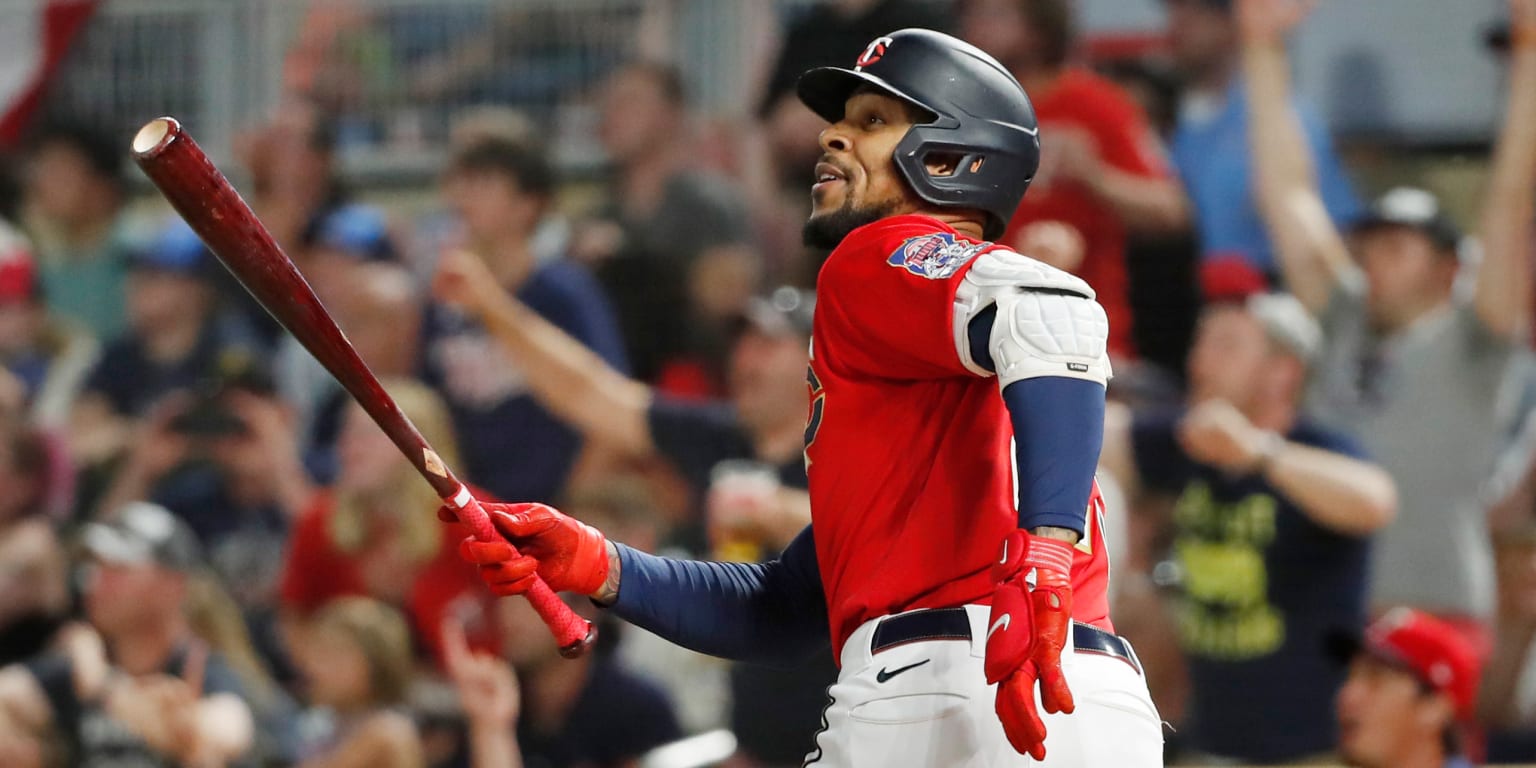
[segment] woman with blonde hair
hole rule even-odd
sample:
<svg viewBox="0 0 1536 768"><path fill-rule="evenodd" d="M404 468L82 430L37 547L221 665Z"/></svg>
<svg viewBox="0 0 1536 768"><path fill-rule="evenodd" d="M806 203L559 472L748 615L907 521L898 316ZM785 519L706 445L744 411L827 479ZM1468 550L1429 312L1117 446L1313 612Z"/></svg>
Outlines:
<svg viewBox="0 0 1536 768"><path fill-rule="evenodd" d="M413 721L401 711L414 670L409 629L398 611L376 600L360 597L342 597L325 604L303 630L303 641L295 659L302 673L311 705L327 709L333 716L329 730L300 764L300 768L339 768L355 766L373 768L418 768L424 764L421 740Z"/></svg>
<svg viewBox="0 0 1536 768"><path fill-rule="evenodd" d="M442 525L430 512L440 501L388 438L357 405L347 412L337 446L339 470L335 485L317 492L295 522L281 579L280 598L285 635L291 637L294 630L330 599L348 595L368 596L399 607L408 619L418 651L425 650L441 662L441 627L449 618L465 626L471 648L496 651L500 644L491 615L491 596L482 586L473 567L457 558L456 546L469 532L458 525ZM388 380L383 386L450 467L458 465L458 453L448 412L442 401L426 386L411 380Z"/></svg>

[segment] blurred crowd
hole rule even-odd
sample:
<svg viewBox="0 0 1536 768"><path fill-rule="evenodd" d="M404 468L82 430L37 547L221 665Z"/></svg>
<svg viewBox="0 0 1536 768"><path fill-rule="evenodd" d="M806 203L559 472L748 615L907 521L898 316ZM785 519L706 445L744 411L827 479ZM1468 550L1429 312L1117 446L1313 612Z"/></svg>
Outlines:
<svg viewBox="0 0 1536 768"><path fill-rule="evenodd" d="M1358 185L1321 120L1293 97L1286 38L1308 15L1301 0L1166 0L1167 44L1143 56L1087 61L1070 0L824 0L787 19L750 122L722 122L691 107L689 76L664 60L613 60L594 99L606 171L598 181L565 179L547 150L550 127L499 104L516 83L484 88L485 106L453 112L432 206L405 211L374 205L341 172L336 150L344 110L309 39L286 73L290 93L237 143L244 194L390 393L440 455L487 499L548 502L641 550L744 562L771 558L811 519L801 444L810 404L804 376L820 258L799 245L821 122L795 98L795 76L814 65L850 63L875 37L911 25L951 31L996 56L1031 94L1041 124L1042 166L1002 243L1088 280L1111 317L1114 363L1102 463L1116 628L1136 646L1164 720L1171 762L1266 765L1321 760L1390 767L1536 759L1536 373L1530 343L1536 212L1536 0L1508 0L1509 19L1487 46L1501 64L1503 117L1491 136L1476 218L1459 223L1430 188ZM585 599L569 602L603 627L596 653L566 661L524 600L493 600L456 551L468 531L435 518L436 495L348 395L232 281L185 223L134 197L125 162L128 140L86 123L48 120L9 158L15 195L0 195L0 758L5 766L570 766L799 766L836 673L828 651L792 670L723 663L606 619ZM431 70L439 86L474 68L479 30L467 28L461 57ZM517 322L488 322L487 309L509 295Z"/></svg>

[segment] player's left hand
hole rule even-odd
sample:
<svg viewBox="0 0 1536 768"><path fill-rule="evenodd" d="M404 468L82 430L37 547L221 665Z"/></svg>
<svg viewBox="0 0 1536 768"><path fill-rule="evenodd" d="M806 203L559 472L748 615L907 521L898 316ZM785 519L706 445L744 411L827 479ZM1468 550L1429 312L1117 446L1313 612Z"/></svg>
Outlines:
<svg viewBox="0 0 1536 768"><path fill-rule="evenodd" d="M993 595L985 654L985 670L989 683L998 684L996 710L1012 747L1039 760L1044 759L1046 730L1035 704L1035 683L1040 682L1040 703L1047 713L1071 713L1076 708L1059 661L1070 629L1071 605L1070 567L1072 559L1072 547L1065 542L1015 531L1006 538L1000 559L993 566L993 578L999 583ZM1033 586L1025 578L1032 569L1035 576Z"/></svg>

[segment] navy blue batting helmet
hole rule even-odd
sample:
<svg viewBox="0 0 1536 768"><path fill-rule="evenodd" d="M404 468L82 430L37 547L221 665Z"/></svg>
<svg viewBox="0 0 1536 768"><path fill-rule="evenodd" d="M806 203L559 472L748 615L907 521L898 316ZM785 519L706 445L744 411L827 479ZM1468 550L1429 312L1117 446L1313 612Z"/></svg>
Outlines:
<svg viewBox="0 0 1536 768"><path fill-rule="evenodd" d="M956 38L929 29L903 29L873 40L858 57L853 68L823 67L810 70L800 77L796 89L801 100L822 118L835 123L843 118L846 100L861 86L868 86L929 112L931 120L913 126L897 146L893 160L918 197L936 206L975 209L987 214L983 236L993 240L1002 234L1040 164L1038 128L1034 109L1021 85L999 62L979 49ZM936 152L960 158L952 175L932 176L925 167L925 159Z"/></svg>

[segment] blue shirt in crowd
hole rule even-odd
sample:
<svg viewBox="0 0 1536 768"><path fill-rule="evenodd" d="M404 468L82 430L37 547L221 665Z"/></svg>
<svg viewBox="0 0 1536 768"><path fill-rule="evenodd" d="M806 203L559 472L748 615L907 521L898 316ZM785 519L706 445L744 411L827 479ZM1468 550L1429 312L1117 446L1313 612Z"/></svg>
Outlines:
<svg viewBox="0 0 1536 768"><path fill-rule="evenodd" d="M1251 762L1282 762L1331 751L1337 742L1333 699L1348 670L1328 649L1329 639L1340 632L1358 632L1365 620L1369 539L1338 534L1315 523L1291 501L1258 475L1236 476L1192 460L1175 439L1182 411L1139 414L1133 425L1133 446L1138 472L1150 488L1175 495L1173 556L1182 571L1183 593L1176 612L1180 644L1187 656L1193 697L1189 746L1201 752ZM1343 436L1300 422L1286 437L1294 442L1359 458L1362 452Z"/></svg>
<svg viewBox="0 0 1536 768"><path fill-rule="evenodd" d="M1257 268L1274 276L1279 273L1267 232L1257 208L1252 189L1246 95L1240 83L1233 84L1222 102L1205 109L1187 103L1172 139L1172 157L1196 211L1202 250L1207 258L1240 256ZM1338 158L1324 124L1310 110L1298 107L1304 133L1310 146L1324 204L1334 221L1343 228L1359 216L1362 207Z"/></svg>
<svg viewBox="0 0 1536 768"><path fill-rule="evenodd" d="M579 435L534 401L520 366L503 351L499 343L479 324L446 306L434 306L428 310L424 335L424 378L448 401L468 479L501 500L551 502L563 486L580 447ZM622 371L627 369L620 337L610 307L597 283L585 269L562 260L541 264L515 294L520 301Z"/></svg>

